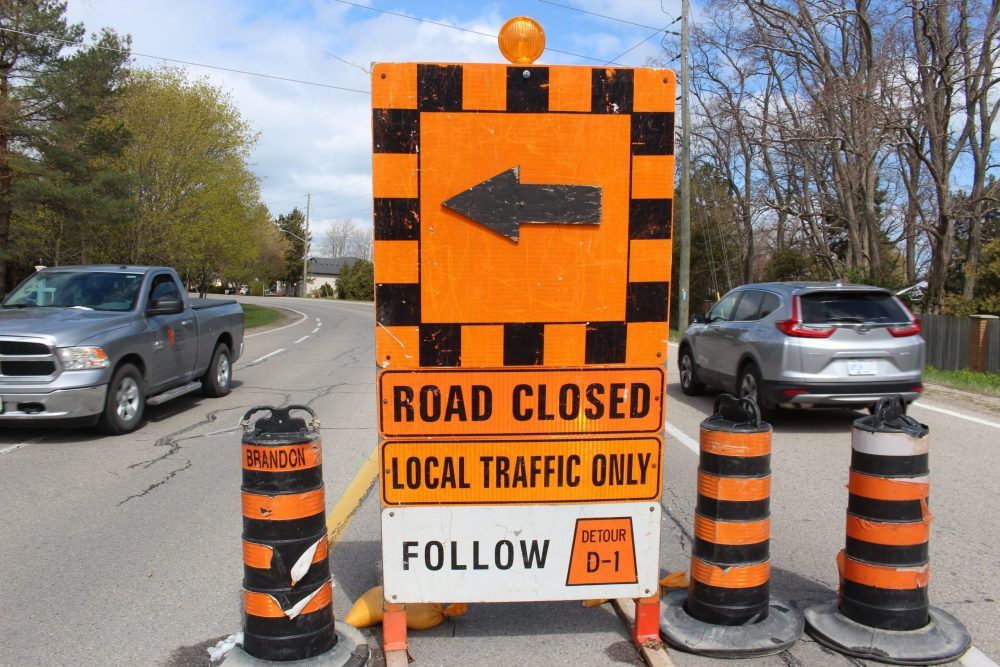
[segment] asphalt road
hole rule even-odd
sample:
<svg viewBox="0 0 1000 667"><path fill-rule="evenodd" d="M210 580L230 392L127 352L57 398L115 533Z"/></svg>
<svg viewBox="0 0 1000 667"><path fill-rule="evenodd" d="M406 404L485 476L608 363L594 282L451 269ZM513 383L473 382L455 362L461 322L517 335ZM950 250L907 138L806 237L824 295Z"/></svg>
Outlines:
<svg viewBox="0 0 1000 667"><path fill-rule="evenodd" d="M88 430L5 429L0 435L0 506L6 511L0 542L0 665L207 665L204 648L240 628L241 549L239 419L251 405L307 403L321 415L328 508L340 498L376 445L372 306L292 299L250 300L297 310L275 329L250 333L245 354L235 366L234 392L221 400L190 395L148 410L148 424L131 436L109 438ZM958 394L931 392L911 413L932 427L932 601L965 622L979 651L963 660L965 667L987 666L1000 657L1000 494L996 476L1000 466L1000 410L995 403ZM852 411L784 414L775 427L773 466L772 591L797 607L833 599L836 586L835 554L843 547ZM434 629L410 633L411 653L420 665L508 664L584 666L639 663L622 624L607 604L587 610L577 602L471 605L467 614ZM681 395L670 355L661 569L687 570L693 519L698 424L710 410L712 397L690 399ZM342 619L354 600L380 580L379 499L369 492L330 556L335 579L334 608ZM788 653L749 662L755 665L857 665L804 637ZM729 663L669 651L678 666ZM376 628L370 644L379 646Z"/></svg>

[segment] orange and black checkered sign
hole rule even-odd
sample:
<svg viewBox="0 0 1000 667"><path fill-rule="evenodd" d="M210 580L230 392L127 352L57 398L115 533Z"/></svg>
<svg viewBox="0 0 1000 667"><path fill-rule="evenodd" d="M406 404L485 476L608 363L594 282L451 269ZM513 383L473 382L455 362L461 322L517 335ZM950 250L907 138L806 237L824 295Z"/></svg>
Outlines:
<svg viewBox="0 0 1000 667"><path fill-rule="evenodd" d="M377 360L381 368L660 365L666 358L670 274L675 78L669 70L475 64L402 64L377 64L373 70L373 166L377 340ZM521 225L495 220L499 204L510 204ZM478 207L485 220L478 220L466 209Z"/></svg>

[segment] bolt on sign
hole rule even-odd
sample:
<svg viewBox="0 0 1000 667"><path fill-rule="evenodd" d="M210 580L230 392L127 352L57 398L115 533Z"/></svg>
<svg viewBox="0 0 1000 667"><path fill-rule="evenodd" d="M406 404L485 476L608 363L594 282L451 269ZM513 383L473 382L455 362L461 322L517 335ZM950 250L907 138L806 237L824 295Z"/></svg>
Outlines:
<svg viewBox="0 0 1000 667"><path fill-rule="evenodd" d="M385 592L391 602L458 602L643 597L656 591L658 556L672 215L675 75L668 70L536 65L379 63L372 69L377 377Z"/></svg>

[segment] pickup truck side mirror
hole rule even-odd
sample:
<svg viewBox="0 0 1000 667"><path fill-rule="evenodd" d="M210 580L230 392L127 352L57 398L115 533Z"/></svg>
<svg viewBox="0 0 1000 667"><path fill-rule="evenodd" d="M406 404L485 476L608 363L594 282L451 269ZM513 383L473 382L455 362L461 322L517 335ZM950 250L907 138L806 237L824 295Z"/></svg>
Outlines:
<svg viewBox="0 0 1000 667"><path fill-rule="evenodd" d="M148 306L146 313L150 316L164 315L181 313L184 309L184 305L182 299L170 298L162 298L160 299L153 299Z"/></svg>
<svg viewBox="0 0 1000 667"><path fill-rule="evenodd" d="M691 324L705 324L708 322L707 318L704 314L700 313L695 313L691 319Z"/></svg>

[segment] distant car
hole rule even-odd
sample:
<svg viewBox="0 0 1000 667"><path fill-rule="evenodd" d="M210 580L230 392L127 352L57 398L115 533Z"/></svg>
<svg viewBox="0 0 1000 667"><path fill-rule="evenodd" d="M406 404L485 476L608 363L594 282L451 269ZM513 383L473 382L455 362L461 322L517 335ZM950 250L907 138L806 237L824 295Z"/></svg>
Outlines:
<svg viewBox="0 0 1000 667"><path fill-rule="evenodd" d="M926 350L919 321L893 293L877 287L831 283L763 283L743 285L729 292L704 315L696 315L681 340L678 357L682 391L688 395L699 395L708 385L754 398L763 410L778 407L831 407L866 408L885 395L900 394L910 403L923 391L922 376Z"/></svg>

